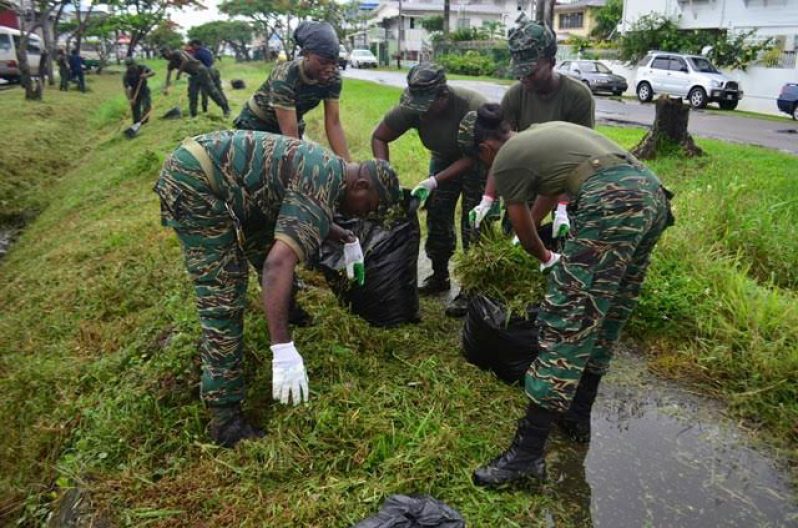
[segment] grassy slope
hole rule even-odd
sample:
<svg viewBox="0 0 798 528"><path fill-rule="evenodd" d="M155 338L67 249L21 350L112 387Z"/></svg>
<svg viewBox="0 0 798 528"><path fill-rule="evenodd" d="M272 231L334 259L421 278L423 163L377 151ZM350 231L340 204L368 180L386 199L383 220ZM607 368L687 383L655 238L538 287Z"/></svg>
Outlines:
<svg viewBox="0 0 798 528"><path fill-rule="evenodd" d="M76 485L91 488L94 506L121 524L194 525L344 526L374 512L387 494L425 491L455 506L475 526L543 525L543 509L568 517L557 497L485 492L470 485L469 471L504 445L524 404L518 393L461 361L457 322L442 318L439 302L423 302L423 324L389 331L373 329L338 307L325 288L311 289L303 300L320 319L318 326L294 334L310 371L313 404L300 409L271 405L268 342L253 286L246 338L249 412L268 427L270 437L231 452L212 448L203 432L205 417L197 398L196 346L199 330L176 238L159 225L157 199L150 190L163 158L183 137L226 124L215 118L150 123L133 143L122 139L119 118L126 109L115 77L92 78L95 97L69 108L53 104L63 96L51 91L45 106L61 117L79 109L90 138L76 138L73 126L52 133L86 154L61 181L48 185L28 173L35 192L24 193L21 204L49 204L0 267L0 467L0 505L10 517L41 518L58 489ZM657 255L640 313L630 330L654 344L655 368L676 376L687 374L718 393L730 393L742 416L759 416L784 444L796 419L796 316L794 242L788 233L797 207L785 184L796 159L758 149L703 142L710 160L657 162L653 166L678 193L679 226L668 234ZM342 113L354 157L367 157L369 132L401 91L347 80ZM415 135L409 135L392 148L392 158L408 186L424 175L427 162ZM234 67L249 83L246 91L228 92L235 112L265 74L252 67ZM2 112L13 111L17 123L32 122L41 105L21 105L2 94ZM628 147L641 137L638 130L602 129ZM165 102L155 96L156 115L179 100L184 84ZM318 110L310 116L309 135L323 141ZM769 289L756 284L776 270L783 289ZM763 221L776 235L761 236L763 226ZM763 198L748 195L748 189L762 191Z"/></svg>

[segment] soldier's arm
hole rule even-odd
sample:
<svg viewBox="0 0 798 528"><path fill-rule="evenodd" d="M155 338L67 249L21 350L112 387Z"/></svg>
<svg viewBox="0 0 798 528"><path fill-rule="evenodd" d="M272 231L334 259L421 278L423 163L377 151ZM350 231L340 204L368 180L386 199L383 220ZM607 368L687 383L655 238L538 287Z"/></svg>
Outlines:
<svg viewBox="0 0 798 528"><path fill-rule="evenodd" d="M340 112L338 100L332 99L324 100L325 130L330 146L334 153L348 162L352 161L351 160L344 131L340 119Z"/></svg>
<svg viewBox="0 0 798 528"><path fill-rule="evenodd" d="M275 106L275 112L281 132L283 135L299 139L299 133L297 117L295 108L284 108Z"/></svg>
<svg viewBox="0 0 798 528"><path fill-rule="evenodd" d="M298 256L290 246L281 240L275 240L263 267L262 301L266 315L271 344L287 343L291 341L288 318L295 265L298 261Z"/></svg>
<svg viewBox="0 0 798 528"><path fill-rule="evenodd" d="M534 256L541 262L546 262L549 257L549 253L543 244L538 235L534 220L528 205L525 203L514 202L506 204L506 209L514 231L518 237L519 241L526 251Z"/></svg>
<svg viewBox="0 0 798 528"><path fill-rule="evenodd" d="M383 120L376 128L372 134L371 144L374 157L378 159L389 161L389 148L388 144L401 136L402 134L393 130Z"/></svg>
<svg viewBox="0 0 798 528"><path fill-rule="evenodd" d="M476 163L475 159L470 157L464 156L447 167L443 170L434 175L437 183L445 182L471 169Z"/></svg>
<svg viewBox="0 0 798 528"><path fill-rule="evenodd" d="M542 221L556 206L562 196L565 200L563 201L568 201L568 194L551 196L537 195L533 204L531 211L532 218L536 227L540 226Z"/></svg>

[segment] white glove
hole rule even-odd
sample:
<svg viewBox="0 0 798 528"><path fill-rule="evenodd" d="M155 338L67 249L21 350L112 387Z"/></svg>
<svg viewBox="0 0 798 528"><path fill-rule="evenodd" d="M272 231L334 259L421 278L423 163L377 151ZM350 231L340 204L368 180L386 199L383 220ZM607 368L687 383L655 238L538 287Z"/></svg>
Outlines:
<svg viewBox="0 0 798 528"><path fill-rule="evenodd" d="M431 192L437 188L437 181L434 176L426 179L422 181L411 191L411 195L419 199L422 204L426 201L429 196Z"/></svg>
<svg viewBox="0 0 798 528"><path fill-rule="evenodd" d="M570 223L567 211L567 203L561 201L556 208L552 225L552 232L553 238L566 237L570 230Z"/></svg>
<svg viewBox="0 0 798 528"><path fill-rule="evenodd" d="M540 264L540 271L545 273L549 271L556 263L560 261L561 255L555 252L549 251L549 259L545 262Z"/></svg>
<svg viewBox="0 0 798 528"><path fill-rule="evenodd" d="M308 380L302 357L296 349L293 342L271 345L273 356L272 364L273 382L273 399L287 405L292 400L294 405L307 401L309 396L308 387Z"/></svg>
<svg viewBox="0 0 798 528"><path fill-rule="evenodd" d="M512 246L516 246L520 244L520 240L518 236L516 235L514 235L511 241Z"/></svg>
<svg viewBox="0 0 798 528"><path fill-rule="evenodd" d="M347 277L351 280L356 280L359 286L363 286L365 281L364 257L361 246L357 237L354 242L344 244L344 254Z"/></svg>
<svg viewBox="0 0 798 528"><path fill-rule="evenodd" d="M474 228L478 229L481 223L490 212L494 202L493 198L484 194L480 203L469 212L469 222Z"/></svg>

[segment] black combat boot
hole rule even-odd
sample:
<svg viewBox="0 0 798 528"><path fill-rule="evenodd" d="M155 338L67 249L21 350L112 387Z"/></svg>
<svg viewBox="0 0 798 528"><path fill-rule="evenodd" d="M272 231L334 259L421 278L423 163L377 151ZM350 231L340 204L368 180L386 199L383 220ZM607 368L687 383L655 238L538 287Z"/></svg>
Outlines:
<svg viewBox="0 0 798 528"><path fill-rule="evenodd" d="M601 376L597 375L585 370L581 378L569 410L558 418L556 422L569 438L578 443L589 443L591 434L591 414L592 406L595 400Z"/></svg>
<svg viewBox="0 0 798 528"><path fill-rule="evenodd" d="M477 469L473 474L473 480L475 484L480 486L495 487L523 480L530 477L540 480L545 480L545 455L544 450L546 441L557 413L542 408L534 404L530 404L525 417L519 421L515 436L509 448L486 466Z"/></svg>
<svg viewBox="0 0 798 528"><path fill-rule="evenodd" d="M240 404L234 404L227 406L210 406L209 408L212 416L210 424L210 435L214 442L222 447L231 448L235 446L241 440L261 438L265 436L265 432L247 422L243 415Z"/></svg>
<svg viewBox="0 0 798 528"><path fill-rule="evenodd" d="M467 312L469 299L465 292L461 290L457 295L445 308L445 316L456 318L464 317Z"/></svg>
<svg viewBox="0 0 798 528"><path fill-rule="evenodd" d="M439 262L433 261L433 274L429 276L423 281L422 285L418 289L420 295L432 295L449 291L450 287L450 283L448 267L448 262Z"/></svg>

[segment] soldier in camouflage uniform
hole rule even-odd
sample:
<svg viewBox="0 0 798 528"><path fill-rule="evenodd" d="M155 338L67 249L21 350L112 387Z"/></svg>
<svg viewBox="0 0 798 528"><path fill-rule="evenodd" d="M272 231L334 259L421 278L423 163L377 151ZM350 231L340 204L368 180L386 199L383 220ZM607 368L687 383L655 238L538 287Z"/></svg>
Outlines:
<svg viewBox="0 0 798 528"><path fill-rule="evenodd" d="M463 195L461 226L461 235L465 250L474 234L467 220L467 212L477 204L484 190L486 172L474 157L464 155L457 142L458 127L464 115L486 102L481 95L470 90L448 86L443 67L429 63L421 63L410 70L407 77L408 86L402 96L399 104L387 113L372 135L372 148L374 157L389 160L389 144L411 129L417 130L422 143L431 153L428 177L413 190L413 194L427 200L427 223L428 233L425 250L432 263L433 274L426 278L419 290L421 294L428 295L448 291L450 287L448 263L456 248L456 234L454 224L455 209L458 199ZM446 315L457 317L465 315L467 301L462 291L446 308Z"/></svg>
<svg viewBox="0 0 798 528"><path fill-rule="evenodd" d="M334 29L326 22L306 22L299 24L294 34L295 41L302 49L302 56L292 61L279 64L274 68L268 78L247 102L234 122L234 126L239 129L267 131L301 139L305 128L304 115L324 101L325 130L330 146L334 153L348 161L350 157L346 139L340 119L339 100L342 88L342 83L337 64L339 45Z"/></svg>
<svg viewBox="0 0 798 528"><path fill-rule="evenodd" d="M541 272L548 272L547 291L538 316L540 353L525 375L525 392L531 401L526 415L520 422L510 449L473 475L477 485L494 486L529 477L543 478L545 474L544 446L553 422L559 421L569 434L574 432L589 436L590 412L601 376L607 371L615 344L637 301L653 248L666 227L672 224L668 194L657 177L633 156L597 132L577 125L556 121L532 126L516 135L501 118L501 111L495 104L493 121L478 117L472 128L474 145L484 163L491 166L499 194L505 201L512 224L524 248L541 261ZM561 256L544 248L535 228L544 212L561 193L567 193L576 200L575 236L566 241Z"/></svg>
<svg viewBox="0 0 798 528"><path fill-rule="evenodd" d="M221 80L220 72L214 65L215 60L213 54L208 48L204 47L199 39L192 39L189 44L186 50L196 59L200 61L208 70L212 82L218 93L229 107L229 104L225 95ZM208 112L208 94L200 89L198 82L198 78L190 76L188 85L190 106L193 97L195 102L198 92L201 96L201 102L203 114Z"/></svg>
<svg viewBox="0 0 798 528"><path fill-rule="evenodd" d="M509 88L501 102L504 117L513 131L521 131L533 124L554 121L565 121L591 128L595 126L595 104L590 90L581 82L554 70L557 49L556 36L551 29L530 21L522 14L514 28L510 30L508 41L511 57L512 74L520 80ZM477 225L491 209L496 196L495 186L492 177L488 177L483 201L475 208L473 216ZM560 226L570 227L566 211L567 197L562 196L552 226L555 239L562 233ZM509 223L505 217L504 227L509 230Z"/></svg>
<svg viewBox="0 0 798 528"><path fill-rule="evenodd" d="M173 227L183 247L186 268L194 283L203 337L201 348L202 370L201 393L212 414L210 433L215 442L230 447L242 439L263 436L263 432L245 421L241 411L244 390L242 337L248 275L247 261L258 271L263 287L263 301L272 347L273 397L284 403L307 400L307 377L303 361L291 340L287 319L295 264L314 255L325 238L350 242L354 235L334 226L332 219L335 211L361 216L376 209L379 204L391 204L400 198L397 176L385 161L374 160L358 164L346 162L317 145L274 134L249 131L221 131L188 139L166 159L155 189L161 200L162 224Z"/></svg>
<svg viewBox="0 0 798 528"><path fill-rule="evenodd" d="M56 60L59 70L59 77L60 81L59 88L60 91L68 91L69 88L70 72L69 66L66 54L64 49L60 48L57 51L57 56Z"/></svg>
<svg viewBox="0 0 798 528"><path fill-rule="evenodd" d="M198 60L191 56L188 52L180 50L172 50L165 46L160 49L162 57L168 61L168 67L166 81L163 92L167 96L171 80L172 71L177 70L176 81L184 71L191 76L189 83L189 110L192 117L197 116L198 91L208 95L223 111L224 118L230 115L230 111L227 101L217 90L206 67Z"/></svg>

